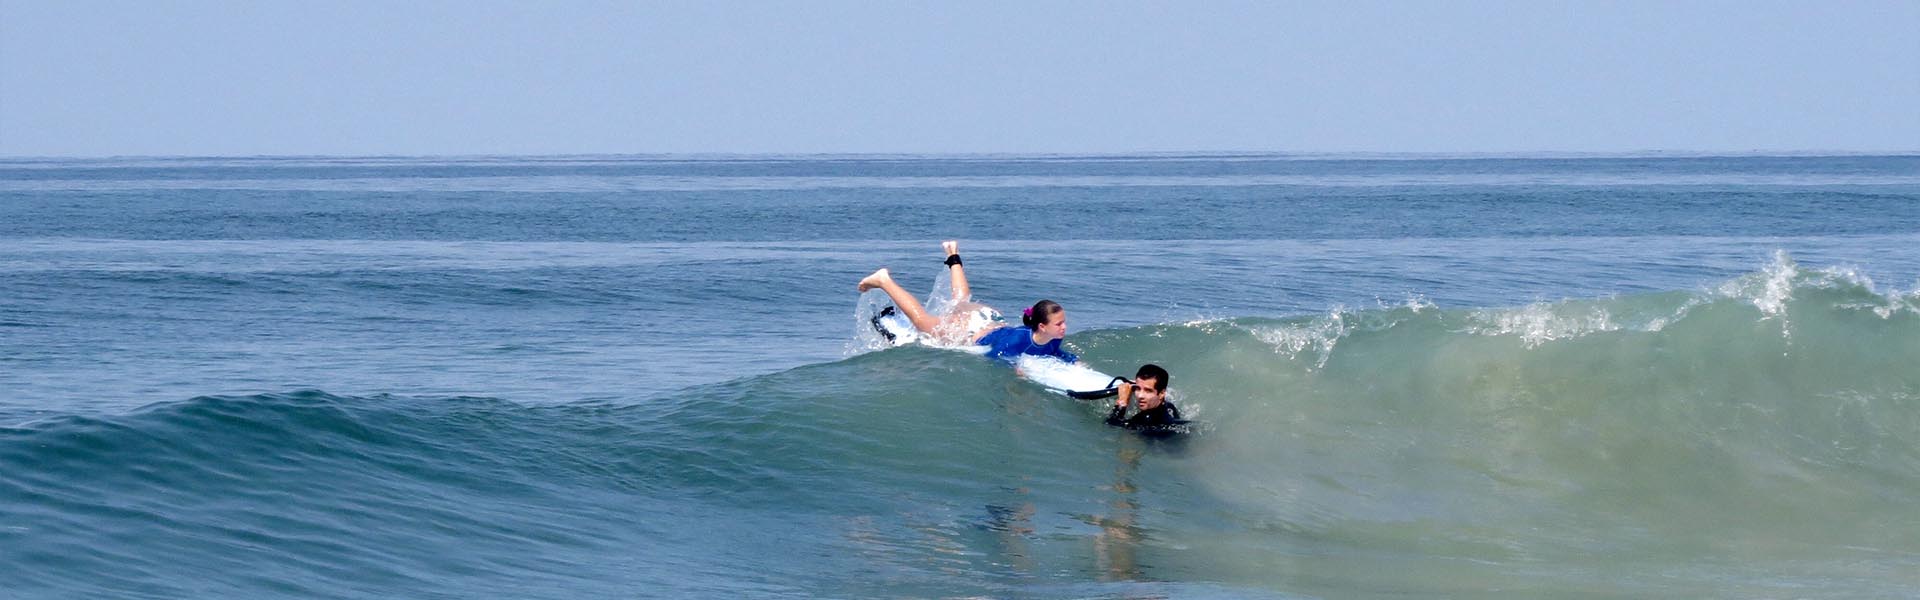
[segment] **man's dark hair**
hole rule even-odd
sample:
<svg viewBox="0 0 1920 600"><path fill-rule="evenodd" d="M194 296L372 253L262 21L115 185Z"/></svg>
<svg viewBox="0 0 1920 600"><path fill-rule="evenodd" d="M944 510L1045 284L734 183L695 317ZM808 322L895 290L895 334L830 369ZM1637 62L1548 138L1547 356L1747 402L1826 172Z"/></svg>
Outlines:
<svg viewBox="0 0 1920 600"><path fill-rule="evenodd" d="M1169 389L1170 385L1170 374L1163 368L1155 364L1145 364L1140 367L1136 373L1135 379L1149 378L1154 379L1157 383L1157 390L1163 393Z"/></svg>

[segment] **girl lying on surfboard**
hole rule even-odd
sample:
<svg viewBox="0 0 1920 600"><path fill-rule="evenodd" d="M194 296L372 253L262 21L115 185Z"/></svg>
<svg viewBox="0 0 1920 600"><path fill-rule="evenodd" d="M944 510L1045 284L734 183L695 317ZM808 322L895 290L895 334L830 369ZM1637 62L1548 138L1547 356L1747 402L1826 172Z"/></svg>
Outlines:
<svg viewBox="0 0 1920 600"><path fill-rule="evenodd" d="M970 344L986 346L985 355L1016 363L1016 372L1076 399L1091 400L1119 396L1107 423L1152 434L1179 433L1186 423L1166 396L1170 376L1165 369L1153 364L1143 365L1132 380L1106 375L1076 364L1078 357L1060 347L1067 328L1064 309L1052 300L1041 300L1023 313L1022 326L1011 326L1001 322L1000 313L990 307L970 301L970 290L954 240L942 243L951 276L953 309L942 315L934 315L893 280L888 269L881 268L858 282L859 292L881 288L894 303L872 318L873 328L895 345L921 341L948 347ZM1021 361L1024 356L1051 357L1069 365L1047 361ZM1126 414L1130 403L1139 409L1131 418Z"/></svg>
<svg viewBox="0 0 1920 600"><path fill-rule="evenodd" d="M1023 312L1021 326L1011 326L1001 320L1001 314L993 308L970 301L970 290L957 249L957 240L942 243L951 277L954 309L944 315L931 315L922 304L893 280L888 269L882 268L859 281L857 288L861 293L876 288L882 289L916 329L945 345L973 344L988 346L987 356L1010 361L1022 355L1049 356L1070 363L1077 362L1078 357L1060 347L1066 331L1066 316L1063 307L1050 300L1041 300Z"/></svg>

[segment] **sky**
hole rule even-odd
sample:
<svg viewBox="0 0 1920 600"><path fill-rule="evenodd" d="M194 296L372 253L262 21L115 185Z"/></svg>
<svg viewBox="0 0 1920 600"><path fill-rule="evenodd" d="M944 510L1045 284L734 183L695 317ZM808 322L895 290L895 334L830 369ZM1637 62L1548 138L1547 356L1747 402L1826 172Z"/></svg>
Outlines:
<svg viewBox="0 0 1920 600"><path fill-rule="evenodd" d="M802 1L127 1L0 0L0 156L491 155L674 153L1100 153L1212 151L1450 153L1600 152L1920 152L1920 0L1807 2L1737 1L1048 2Z"/></svg>

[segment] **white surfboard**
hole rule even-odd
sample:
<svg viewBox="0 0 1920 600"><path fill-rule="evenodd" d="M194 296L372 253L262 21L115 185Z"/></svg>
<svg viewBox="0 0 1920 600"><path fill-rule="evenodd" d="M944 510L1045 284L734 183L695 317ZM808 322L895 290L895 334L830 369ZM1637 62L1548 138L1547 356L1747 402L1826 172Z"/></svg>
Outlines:
<svg viewBox="0 0 1920 600"><path fill-rule="evenodd" d="M920 342L924 335L914 327L909 319L893 306L887 305L871 318L872 328L881 335L888 346L896 347Z"/></svg>
<svg viewBox="0 0 1920 600"><path fill-rule="evenodd" d="M1111 386L1117 382L1117 378L1077 363L1068 363L1053 357L1024 355L1015 360L1022 377L1072 397L1080 399L1095 399L1116 396L1118 391Z"/></svg>
<svg viewBox="0 0 1920 600"><path fill-rule="evenodd" d="M1111 386L1115 381L1114 377L1079 364L1067 363L1052 357L1034 356L1021 356L1015 363L1022 377L1069 396L1084 399L1094 399L1113 396L1115 392ZM980 353L985 352L985 346L969 345L954 347L937 344L933 337L918 331L907 317L892 306L887 306L871 318L871 326L885 339L887 346L900 346L917 343L937 347Z"/></svg>

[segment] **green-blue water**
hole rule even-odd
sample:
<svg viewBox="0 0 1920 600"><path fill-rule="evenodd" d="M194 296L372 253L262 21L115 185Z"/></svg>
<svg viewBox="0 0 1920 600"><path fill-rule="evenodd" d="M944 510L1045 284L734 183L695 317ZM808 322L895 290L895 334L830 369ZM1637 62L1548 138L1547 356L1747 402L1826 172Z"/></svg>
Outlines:
<svg viewBox="0 0 1920 600"><path fill-rule="evenodd" d="M1159 155L1088 157L671 157L15 160L0 162L0 571L4 598L1157 597L1920 597L1920 223L1920 157L1364 157ZM853 282L882 265L915 292L931 291L941 270L939 240L960 238L976 299L1010 312L1045 296L1069 309L1068 347L1105 372L1162 363L1195 434L1159 441L1101 425L1102 407L1054 395L975 355L917 347L867 352Z"/></svg>

